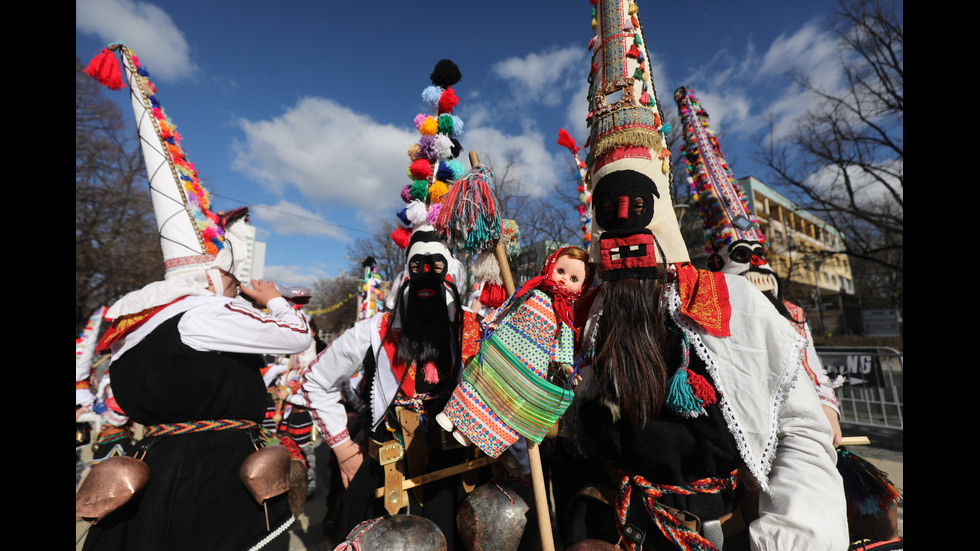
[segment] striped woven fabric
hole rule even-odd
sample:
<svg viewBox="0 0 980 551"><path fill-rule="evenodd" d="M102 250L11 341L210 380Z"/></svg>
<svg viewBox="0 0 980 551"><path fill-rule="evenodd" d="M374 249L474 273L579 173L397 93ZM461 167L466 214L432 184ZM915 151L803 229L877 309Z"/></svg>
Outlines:
<svg viewBox="0 0 980 551"><path fill-rule="evenodd" d="M247 420L223 419L211 420L166 424L148 425L144 427L143 437L165 436L169 436L200 432L222 430L243 430L260 427L259 423Z"/></svg>
<svg viewBox="0 0 980 551"><path fill-rule="evenodd" d="M532 442L540 443L548 430L566 410L575 396L572 391L550 383L523 364L520 359L511 353L495 335L491 335L484 343L482 352L483 362L471 361L463 372L463 379L475 388L481 397L506 424Z"/></svg>

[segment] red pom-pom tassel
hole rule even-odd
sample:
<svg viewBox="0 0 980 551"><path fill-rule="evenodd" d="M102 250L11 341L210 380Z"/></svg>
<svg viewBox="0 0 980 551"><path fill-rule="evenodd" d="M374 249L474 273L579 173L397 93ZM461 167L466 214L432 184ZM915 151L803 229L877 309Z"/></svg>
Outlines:
<svg viewBox="0 0 980 551"><path fill-rule="evenodd" d="M396 244L402 249L406 249L410 242L411 238L411 232L408 228L402 227L398 227L392 232L391 237Z"/></svg>
<svg viewBox="0 0 980 551"><path fill-rule="evenodd" d="M90 62L84 71L101 84L113 90L118 90L122 87L123 82L119 65L114 53L108 49L103 49L101 53L96 55Z"/></svg>
<svg viewBox="0 0 980 551"><path fill-rule="evenodd" d="M479 299L481 304L491 309L497 309L503 304L507 297L505 289L501 285L494 283L486 283L484 286Z"/></svg>

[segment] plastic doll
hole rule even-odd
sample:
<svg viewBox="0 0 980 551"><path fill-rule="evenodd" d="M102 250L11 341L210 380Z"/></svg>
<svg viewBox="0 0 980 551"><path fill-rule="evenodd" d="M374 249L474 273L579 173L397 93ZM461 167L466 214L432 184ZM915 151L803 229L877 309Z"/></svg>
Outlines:
<svg viewBox="0 0 980 551"><path fill-rule="evenodd" d="M572 316L572 304L593 279L586 251L576 247L567 247L556 252L547 259L539 275L526 283L502 306L485 319L485 332L490 332L482 341L479 355L466 366L461 379L442 413L436 415L436 422L464 445L475 444L490 457L497 457L522 436L538 444L574 398L569 379L573 373L575 332Z"/></svg>

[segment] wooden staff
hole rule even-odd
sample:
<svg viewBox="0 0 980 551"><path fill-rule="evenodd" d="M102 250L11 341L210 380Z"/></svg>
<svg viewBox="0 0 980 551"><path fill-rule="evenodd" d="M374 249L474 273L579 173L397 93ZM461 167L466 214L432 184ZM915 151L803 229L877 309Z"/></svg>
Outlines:
<svg viewBox="0 0 980 551"><path fill-rule="evenodd" d="M555 549L550 518L550 507L548 503L543 471L538 444L528 441L528 453L535 504L542 547L542 551L554 551ZM494 250L494 254L499 266L502 281L508 297L512 296L515 292L516 288L509 266L504 244L498 241ZM469 156L472 167L476 167L480 162L476 151L470 151Z"/></svg>

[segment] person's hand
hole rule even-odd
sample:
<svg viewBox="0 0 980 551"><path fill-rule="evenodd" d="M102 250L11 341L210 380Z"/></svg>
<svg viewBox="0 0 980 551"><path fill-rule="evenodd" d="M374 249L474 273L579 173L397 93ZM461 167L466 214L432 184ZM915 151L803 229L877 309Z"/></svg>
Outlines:
<svg viewBox="0 0 980 551"><path fill-rule="evenodd" d="M833 445L835 448L839 446L842 440L842 433L839 421L839 415L834 409L826 405L822 405L824 412L828 419L833 430Z"/></svg>
<svg viewBox="0 0 980 551"><path fill-rule="evenodd" d="M346 489L363 462L363 455L358 445L350 440L348 440L332 449L336 456L341 473L341 478L344 488Z"/></svg>
<svg viewBox="0 0 980 551"><path fill-rule="evenodd" d="M265 308L268 302L274 298L282 296L272 281L260 280L251 280L251 289L243 284L240 287L240 292L258 308Z"/></svg>
<svg viewBox="0 0 980 551"><path fill-rule="evenodd" d="M582 377L580 373L579 374L575 374L571 381L572 385L572 389L574 389L582 382ZM571 377L574 372L574 367L569 364L562 364L567 378L567 377Z"/></svg>

